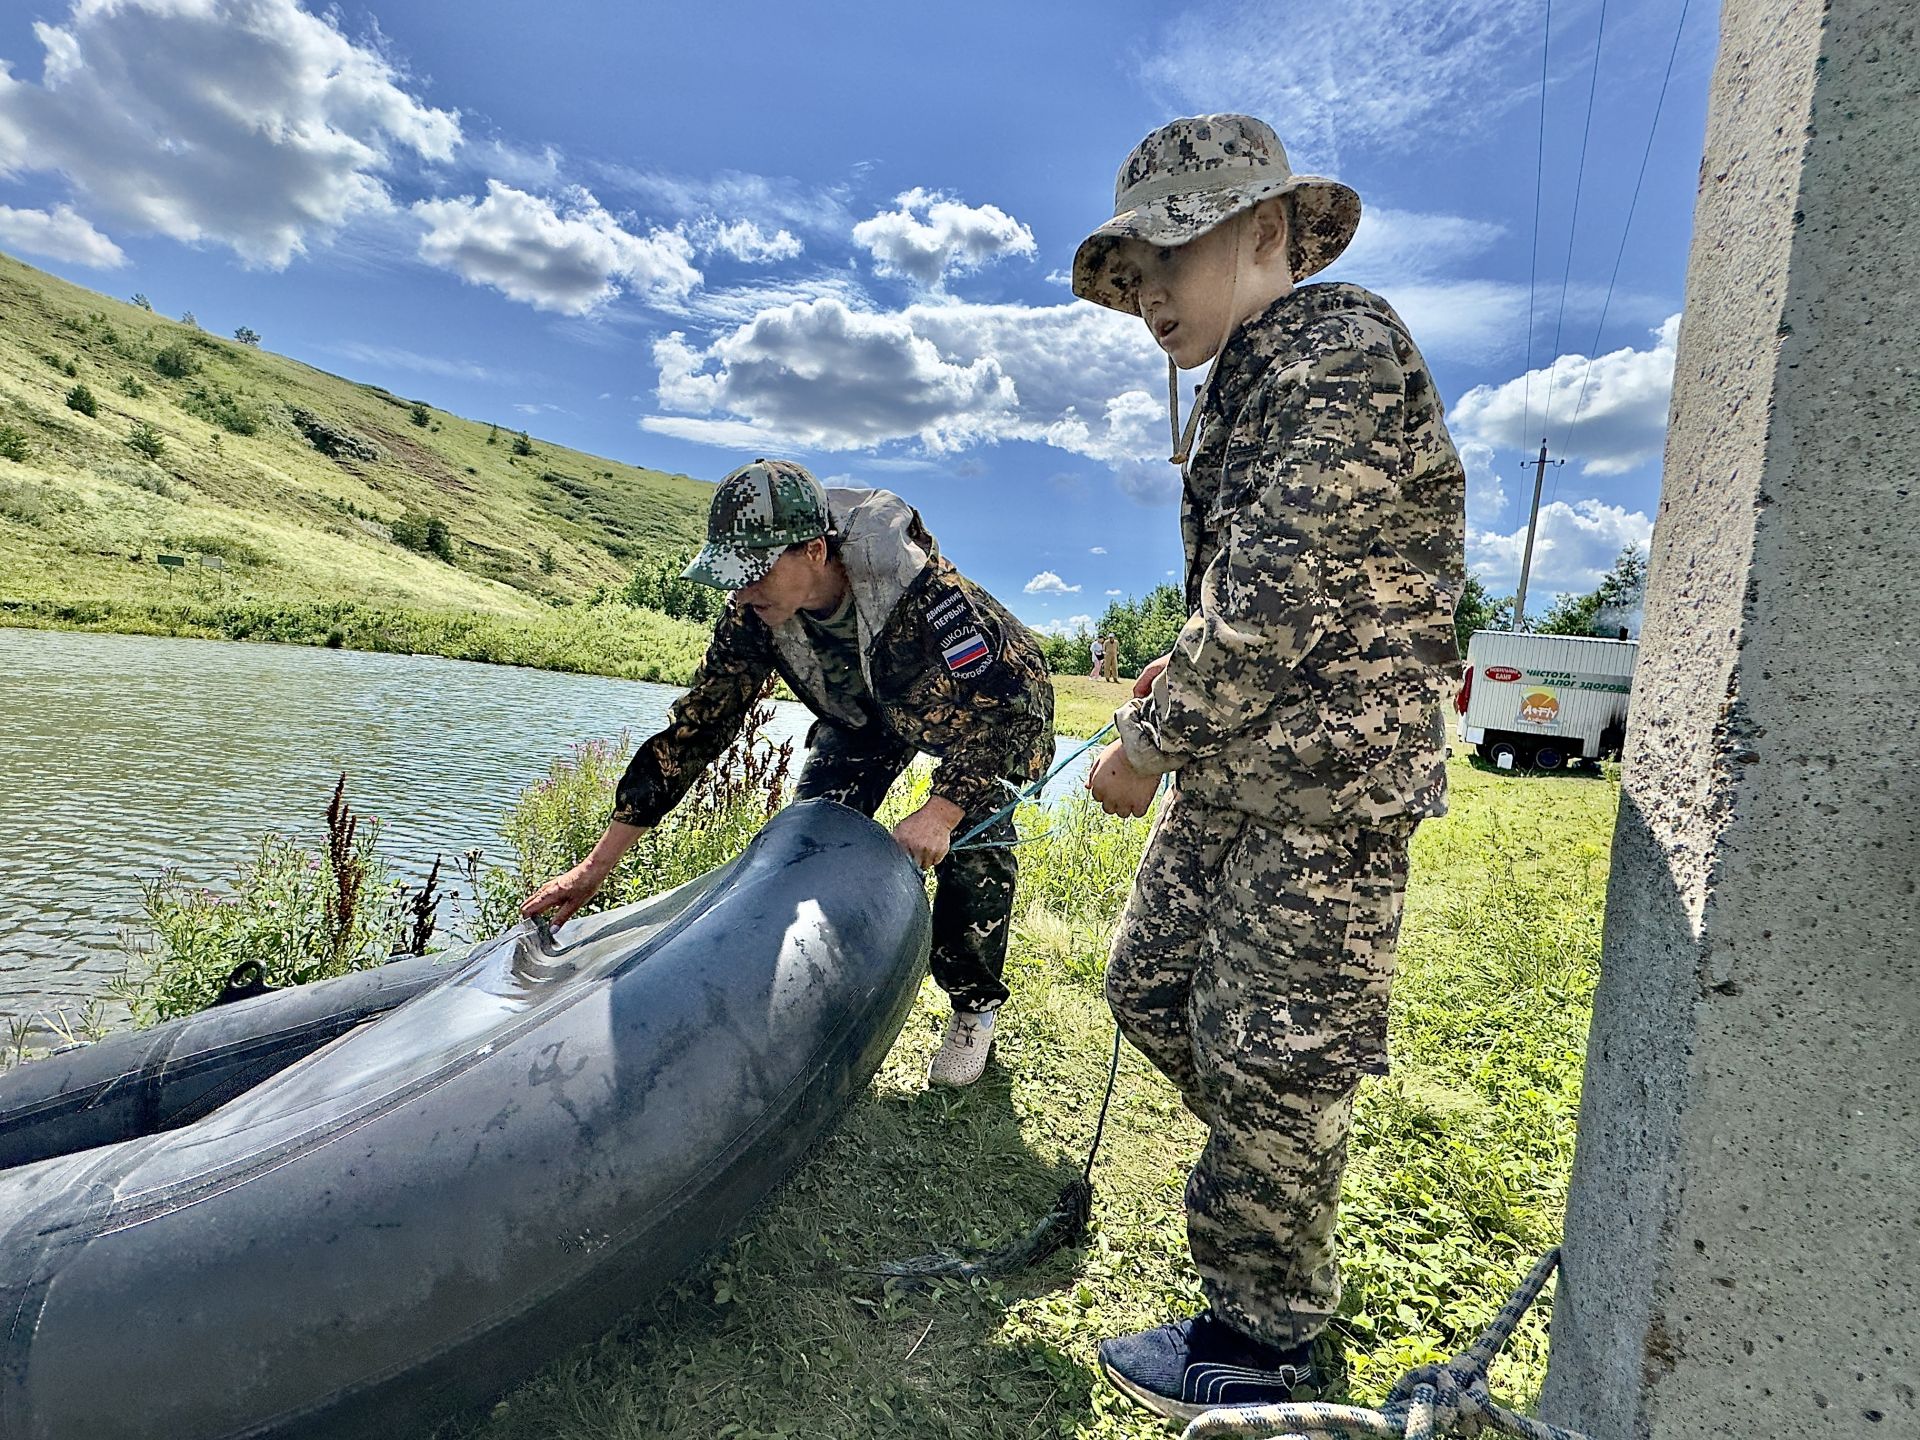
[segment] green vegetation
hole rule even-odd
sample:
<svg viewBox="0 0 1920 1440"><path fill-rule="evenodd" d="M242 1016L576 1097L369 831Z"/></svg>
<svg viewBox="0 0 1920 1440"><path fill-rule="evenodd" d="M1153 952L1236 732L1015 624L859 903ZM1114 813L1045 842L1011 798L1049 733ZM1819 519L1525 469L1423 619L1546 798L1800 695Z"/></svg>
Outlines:
<svg viewBox="0 0 1920 1440"><path fill-rule="evenodd" d="M1060 735L1090 737L1111 722L1114 713L1132 697L1132 679L1115 683L1090 678L1083 671L1056 673L1052 678L1055 700L1055 728Z"/></svg>
<svg viewBox="0 0 1920 1440"><path fill-rule="evenodd" d="M226 582L225 600L264 616L341 600L383 613L421 611L421 633L441 631L440 617L469 611L480 625L550 626L559 607L621 592L639 567L683 552L702 535L710 486L541 443L524 435L511 446L487 443L493 427L432 410L423 402L345 380L262 350L245 335L230 341L89 292L0 255L0 440L37 498L30 520L0 514L0 602L16 617L39 605L84 607L102 627L123 613L150 631L181 597L181 576L170 582L152 557L182 530L244 544L263 558ZM432 544L408 547L408 515L440 521ZM100 425L89 425L65 405L74 388L86 389ZM126 438L150 434L162 449L129 454ZM663 653L652 668L682 679L690 670ZM568 649L572 627L562 625L542 648ZM619 646L621 674L633 666L631 644Z"/></svg>
<svg viewBox="0 0 1920 1440"><path fill-rule="evenodd" d="M141 1027L196 1012L214 1003L241 967L253 967L253 978L271 987L307 983L384 963L397 954L424 954L433 931L438 863L419 892L411 894L387 869L378 852L378 822L362 823L345 800L346 778L343 774L328 808L326 844L311 849L276 833L260 837L255 854L239 868L231 896L192 885L171 871L142 885L148 938L131 939L129 968L116 989Z"/></svg>
<svg viewBox="0 0 1920 1440"><path fill-rule="evenodd" d="M1119 642L1119 667L1122 674L1137 675L1146 664L1169 651L1188 615L1183 593L1171 584L1157 585L1144 597L1111 601L1092 631L1083 630L1072 636L1042 636L1042 645L1050 668L1058 675L1085 675L1091 668L1091 642L1094 635L1114 634Z"/></svg>
<svg viewBox="0 0 1920 1440"><path fill-rule="evenodd" d="M64 398L64 402L68 408L90 417L98 416L98 402L90 389L85 384L77 384L68 390Z"/></svg>
<svg viewBox="0 0 1920 1440"><path fill-rule="evenodd" d="M145 421L136 421L126 438L126 444L137 453L156 461L163 459L166 453L165 441L154 427Z"/></svg>

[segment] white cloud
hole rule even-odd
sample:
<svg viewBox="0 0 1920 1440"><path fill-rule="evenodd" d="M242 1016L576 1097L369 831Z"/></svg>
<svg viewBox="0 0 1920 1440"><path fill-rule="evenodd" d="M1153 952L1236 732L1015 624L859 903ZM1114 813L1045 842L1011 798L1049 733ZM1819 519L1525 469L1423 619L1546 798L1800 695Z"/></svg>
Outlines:
<svg viewBox="0 0 1920 1440"><path fill-rule="evenodd" d="M1023 588L1026 594L1066 594L1077 593L1083 588L1079 585L1067 585L1061 576L1051 571L1042 571L1029 580Z"/></svg>
<svg viewBox="0 0 1920 1440"><path fill-rule="evenodd" d="M1164 403L1149 390L1159 375L1158 353L1138 320L1080 302L1050 307L927 302L891 312L872 312L832 297L769 308L701 349L677 332L654 345L662 408L691 416L728 417L807 449L846 450L905 440L941 452L984 441L1021 439L1040 443L1119 466L1166 452ZM642 422L660 433L688 435L662 418Z"/></svg>
<svg viewBox="0 0 1920 1440"><path fill-rule="evenodd" d="M1090 632L1093 625L1093 618L1089 615L1074 615L1063 620L1056 619L1029 626L1040 634L1071 639L1083 633Z"/></svg>
<svg viewBox="0 0 1920 1440"><path fill-rule="evenodd" d="M1146 49L1142 77L1169 113L1237 111L1259 115L1273 124L1288 148L1294 169L1338 172L1344 147L1398 151L1409 137L1472 134L1537 92L1537 83L1503 85L1493 78L1509 73L1512 55L1534 42L1540 17L1536 0L1346 0L1335 6L1274 5L1268 0L1212 0L1189 8Z"/></svg>
<svg viewBox="0 0 1920 1440"><path fill-rule="evenodd" d="M1104 592L1107 597L1117 597L1123 595L1123 590L1116 588L1109 588Z"/></svg>
<svg viewBox="0 0 1920 1440"><path fill-rule="evenodd" d="M678 231L655 230L644 236L630 233L583 188L565 191L563 205L490 179L487 196L417 202L412 211L428 226L418 245L424 260L539 308L574 315L589 314L625 290L649 301L683 299L703 278L691 264L692 246Z"/></svg>
<svg viewBox="0 0 1920 1440"><path fill-rule="evenodd" d="M649 207L695 224L710 216L727 215L750 220L763 230L785 228L798 232L843 238L851 222L842 187L823 187L793 178L727 170L699 177L613 165L602 165L595 170L609 185L648 202Z"/></svg>
<svg viewBox="0 0 1920 1440"><path fill-rule="evenodd" d="M1401 315L1424 352L1481 360L1513 348L1516 338L1524 333L1528 300L1525 285L1461 276L1460 269L1473 263L1501 237L1504 227L1464 216L1367 207L1352 244L1327 272L1327 278L1351 281L1381 291Z"/></svg>
<svg viewBox="0 0 1920 1440"><path fill-rule="evenodd" d="M1542 506L1529 581L1529 614L1544 613L1549 595L1556 593L1586 593L1594 590L1627 545L1649 546L1653 524L1646 515L1591 498L1571 502L1555 501ZM1494 594L1509 594L1516 590L1527 531L1524 524L1511 533L1468 529L1468 564Z"/></svg>
<svg viewBox="0 0 1920 1440"><path fill-rule="evenodd" d="M1457 446L1467 480L1466 503L1470 525L1476 518L1484 523L1496 520L1505 510L1507 499L1497 468L1496 452L1491 446L1475 440L1461 440Z"/></svg>
<svg viewBox="0 0 1920 1440"><path fill-rule="evenodd" d="M250 263L283 268L311 236L329 234L360 212L387 210L392 202L382 177L405 157L449 161L460 137L458 113L427 106L407 91L408 76L381 50L349 41L332 17L309 14L290 0L75 0L66 22L33 25L45 53L42 83L17 80L0 62L0 174L61 173L87 200L90 212L181 241L225 244Z"/></svg>
<svg viewBox="0 0 1920 1440"><path fill-rule="evenodd" d="M1108 552L1106 547L1098 546L1090 547L1089 553L1095 555L1106 555Z"/></svg>
<svg viewBox="0 0 1920 1440"><path fill-rule="evenodd" d="M1494 386L1477 386L1457 400L1450 418L1454 429L1465 438L1531 453L1544 433L1556 454L1563 452L1581 463L1583 474L1617 475L1660 456L1664 443L1680 315L1674 314L1653 332L1655 344L1644 350L1626 348L1589 360L1579 355L1562 356L1554 365Z"/></svg>
<svg viewBox="0 0 1920 1440"><path fill-rule="evenodd" d="M403 348L353 341L324 347L333 353L358 362L446 377L496 383L506 377L477 363L427 355Z"/></svg>
<svg viewBox="0 0 1920 1440"><path fill-rule="evenodd" d="M973 208L938 191L916 188L896 197L897 209L879 213L853 227L852 240L870 252L880 273L902 275L930 288L939 287L949 273L965 273L1010 255L1033 255L1037 249L1031 229L991 204Z"/></svg>
<svg viewBox="0 0 1920 1440"><path fill-rule="evenodd" d="M29 254L101 268L118 268L128 262L123 250L70 206L62 203L50 210L20 209L0 205L0 244Z"/></svg>
<svg viewBox="0 0 1920 1440"><path fill-rule="evenodd" d="M768 264L797 257L803 250L802 243L787 229L781 228L769 235L754 221L745 219L722 223L717 217L708 217L705 221L690 228L695 241L709 251L724 253L746 264Z"/></svg>

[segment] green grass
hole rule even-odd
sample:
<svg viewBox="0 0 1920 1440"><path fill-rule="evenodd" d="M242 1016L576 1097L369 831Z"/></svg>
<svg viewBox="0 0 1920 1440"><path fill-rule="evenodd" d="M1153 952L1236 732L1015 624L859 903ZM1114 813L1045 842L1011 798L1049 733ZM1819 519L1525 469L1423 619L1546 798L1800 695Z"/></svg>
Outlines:
<svg viewBox="0 0 1920 1440"><path fill-rule="evenodd" d="M531 455L513 454L514 431L459 417L426 406L427 425L414 423L417 402L156 316L0 257L0 500L0 600L137 607L177 600L179 586L154 561L157 553L244 555L224 571L224 599L264 606L344 599L386 610L463 611L533 620L557 601L583 601L602 586L618 590L641 562L685 550L703 533L710 485L565 449L534 436ZM393 539L391 526L409 512L441 518L450 529L455 564L410 550ZM315 416L365 453L322 454L299 422ZM67 397L80 388L92 398L92 414L71 407Z"/></svg>
<svg viewBox="0 0 1920 1440"><path fill-rule="evenodd" d="M1083 738L1092 735L1112 721L1113 713L1132 696L1132 678L1117 682L1095 680L1083 675L1055 674L1053 678L1056 729L1059 733Z"/></svg>
<svg viewBox="0 0 1920 1440"><path fill-rule="evenodd" d="M1053 834L1028 846L996 1061L981 1084L960 1094L928 1092L921 1077L937 1041L944 1001L929 985L870 1092L737 1242L626 1323L513 1393L485 1420L450 1431L477 1440L584 1440L618 1436L1159 1437L1168 1431L1110 1394L1092 1369L1097 1340L1198 1308L1201 1294L1186 1259L1179 1190L1202 1136L1169 1087L1131 1050L1124 1053L1089 1242L1021 1276L916 1294L872 1288L841 1269L960 1243L995 1245L1025 1228L1072 1173L1097 1111L1111 1032L1099 985L1106 946L1147 826L1111 821L1082 807L1064 812ZM1363 1090L1341 1224L1349 1287L1344 1315L1322 1349L1341 1395L1376 1403L1406 1367L1465 1349L1539 1253L1557 1241L1569 1170L1616 789L1611 778L1503 776L1455 763L1454 813L1418 833L1393 1016L1394 1075ZM1495 1394L1529 1403L1545 1371L1545 1315L1533 1314L1494 1370Z"/></svg>

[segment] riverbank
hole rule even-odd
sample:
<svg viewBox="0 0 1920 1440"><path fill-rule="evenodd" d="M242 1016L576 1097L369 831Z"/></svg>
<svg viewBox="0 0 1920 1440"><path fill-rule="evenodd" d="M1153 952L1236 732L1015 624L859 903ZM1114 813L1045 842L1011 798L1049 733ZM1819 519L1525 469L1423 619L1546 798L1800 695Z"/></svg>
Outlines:
<svg viewBox="0 0 1920 1440"><path fill-rule="evenodd" d="M1097 1170L1093 1229L1087 1243L1020 1275L915 1294L871 1287L846 1269L954 1245L995 1246L1025 1230L1078 1167L1097 1112L1113 1033L1100 988L1106 945L1148 828L1078 807L1024 848L1009 975L1012 991L986 1078L968 1092L929 1092L921 1078L941 1032L943 999L929 986L882 1071L842 1126L734 1244L623 1326L513 1393L485 1420L453 1432L468 1440L582 1440L603 1435L880 1436L1164 1438L1165 1426L1114 1396L1093 1367L1097 1340L1198 1310L1203 1302L1185 1253L1180 1186L1203 1135L1166 1083L1127 1049ZM1617 788L1611 776L1511 777L1455 762L1453 812L1417 834L1392 1020L1394 1076L1363 1086L1343 1199L1346 1303L1318 1353L1337 1398L1375 1405L1404 1370L1466 1349L1537 1255L1558 1241L1572 1152ZM1545 1372L1547 1303L1528 1315L1492 1373L1497 1397L1529 1404Z"/></svg>
<svg viewBox="0 0 1920 1440"><path fill-rule="evenodd" d="M0 599L0 627L268 642L404 655L422 655L687 686L711 636L708 628L644 609L618 604L566 606L529 618L465 611L435 611L376 605L360 601L308 602L282 600L187 598L171 601ZM1082 739L1104 726L1131 692L1129 683L1110 684L1080 676L1054 676L1057 733Z"/></svg>

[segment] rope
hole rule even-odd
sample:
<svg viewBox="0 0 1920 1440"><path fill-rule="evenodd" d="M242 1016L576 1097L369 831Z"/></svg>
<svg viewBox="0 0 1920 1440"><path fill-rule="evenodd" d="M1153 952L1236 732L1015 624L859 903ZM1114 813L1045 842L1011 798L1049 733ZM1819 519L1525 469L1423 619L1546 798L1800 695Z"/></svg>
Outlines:
<svg viewBox="0 0 1920 1440"><path fill-rule="evenodd" d="M949 846L949 853L969 849L1006 848L1011 842L975 842L977 837L1013 815L1020 805L1039 797L1047 784L1081 756L1107 738L1116 728L1113 722L1109 723L1085 741L1036 780L1023 787L1015 787L1009 782L1003 781L1015 796L1009 803L966 831L960 838Z"/></svg>
<svg viewBox="0 0 1920 1440"><path fill-rule="evenodd" d="M1469 1350L1443 1365L1421 1366L1401 1378L1378 1410L1313 1402L1214 1409L1197 1416L1184 1430L1182 1440L1208 1440L1212 1437L1260 1437L1264 1440L1433 1440L1442 1436L1474 1436L1489 1432L1529 1440L1584 1440L1575 1432L1511 1412L1492 1401L1486 1384L1487 1369L1558 1264L1560 1253L1557 1247L1542 1256L1487 1330Z"/></svg>

